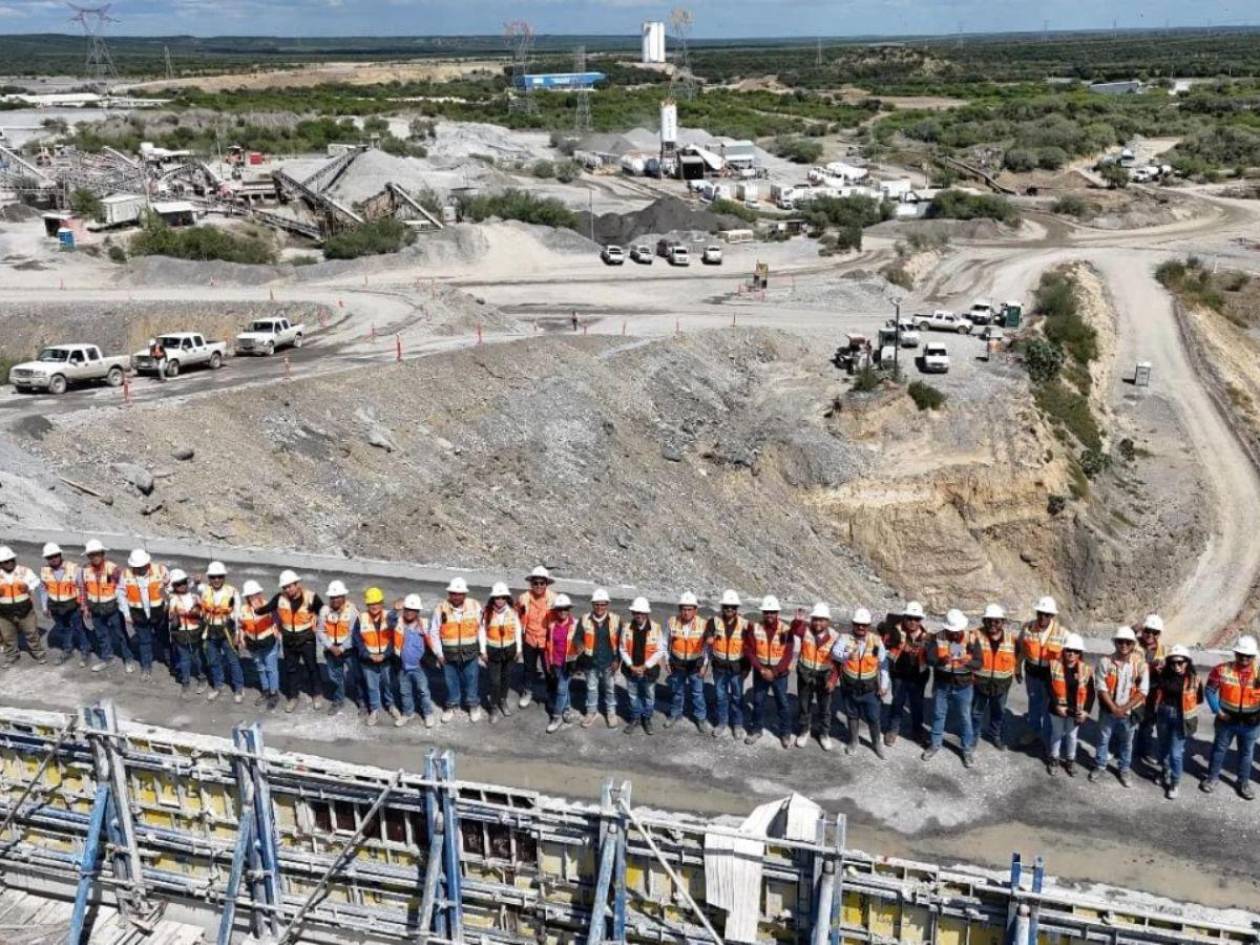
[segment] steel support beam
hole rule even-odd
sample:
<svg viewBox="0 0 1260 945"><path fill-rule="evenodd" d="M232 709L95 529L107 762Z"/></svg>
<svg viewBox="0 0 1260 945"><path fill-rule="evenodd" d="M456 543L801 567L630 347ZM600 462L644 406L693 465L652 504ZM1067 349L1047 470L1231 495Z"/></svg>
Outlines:
<svg viewBox="0 0 1260 945"><path fill-rule="evenodd" d="M608 896L613 874L616 855L617 822L613 820L612 791L612 779L606 779L602 786L598 865L596 882L587 937L587 945L601 945L605 939L607 928Z"/></svg>
<svg viewBox="0 0 1260 945"><path fill-rule="evenodd" d="M450 941L458 944L463 942L462 882L460 860L460 838L454 756L448 749L437 758L437 769L442 782L440 799L444 832L443 836L448 935Z"/></svg>
<svg viewBox="0 0 1260 945"><path fill-rule="evenodd" d="M111 804L109 785L101 784L96 791L87 834L78 864L79 875L67 942L70 945L82 945L84 939L87 903L99 872L98 867L101 851L101 837Z"/></svg>
<svg viewBox="0 0 1260 945"><path fill-rule="evenodd" d="M217 936L217 945L230 945L235 917L237 901L245 868L253 850L256 826L253 808L251 804L242 806L240 813L237 839L227 885L224 895L223 908Z"/></svg>
<svg viewBox="0 0 1260 945"><path fill-rule="evenodd" d="M255 904L254 915L255 933L275 936L278 931L277 909L281 905L280 866L273 806L263 758L263 738L260 726L256 723L246 727L238 727L234 732L234 740L245 756L238 759L243 768L240 777L248 782L248 790L252 792L254 820L254 840L250 854L252 898Z"/></svg>
<svg viewBox="0 0 1260 945"><path fill-rule="evenodd" d="M613 880L614 896L612 941L624 945L626 938L628 902L628 893L626 879L627 842L629 823L628 819L623 812L619 817ZM631 801L631 783L624 780L616 793L615 801L624 802L627 808Z"/></svg>
<svg viewBox="0 0 1260 945"><path fill-rule="evenodd" d="M437 784L438 776L437 751L432 749L425 755L424 774L425 781L424 796L427 832L430 840L430 855L437 855L440 866L435 888L435 902L441 901L433 916L432 928L422 928L422 932L434 931L442 940L449 940L448 912L445 905L448 895L448 888L446 879L445 846L444 840L445 826Z"/></svg>
<svg viewBox="0 0 1260 945"><path fill-rule="evenodd" d="M1037 856L1034 861L1033 869L1032 892L1039 897L1043 890L1045 866L1043 857ZM1040 900L1039 898L1032 903L1029 925L1029 943L1036 943L1038 935L1038 925L1040 909Z"/></svg>

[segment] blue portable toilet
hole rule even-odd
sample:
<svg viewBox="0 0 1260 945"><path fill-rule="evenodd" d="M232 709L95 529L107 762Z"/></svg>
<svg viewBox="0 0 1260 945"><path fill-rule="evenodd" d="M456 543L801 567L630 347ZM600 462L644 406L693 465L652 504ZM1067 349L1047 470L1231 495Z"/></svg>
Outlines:
<svg viewBox="0 0 1260 945"><path fill-rule="evenodd" d="M67 227L60 227L57 232L61 251L71 251L75 249L75 238L74 231Z"/></svg>

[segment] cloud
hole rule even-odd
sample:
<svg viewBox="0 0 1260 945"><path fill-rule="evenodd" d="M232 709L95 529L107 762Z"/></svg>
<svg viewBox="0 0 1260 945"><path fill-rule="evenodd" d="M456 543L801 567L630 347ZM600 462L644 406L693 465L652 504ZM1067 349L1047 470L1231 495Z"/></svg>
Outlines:
<svg viewBox="0 0 1260 945"><path fill-rule="evenodd" d="M15 18L23 18L29 15L26 11L20 10L12 6L0 5L0 19Z"/></svg>

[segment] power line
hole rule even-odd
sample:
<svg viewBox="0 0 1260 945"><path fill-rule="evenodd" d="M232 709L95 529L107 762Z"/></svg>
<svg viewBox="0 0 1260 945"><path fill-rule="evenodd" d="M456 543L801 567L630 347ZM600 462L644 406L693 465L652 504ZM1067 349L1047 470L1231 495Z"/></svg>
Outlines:
<svg viewBox="0 0 1260 945"><path fill-rule="evenodd" d="M67 0L67 5L76 12L69 20L81 24L87 43L85 62L85 74L88 79L102 84L118 77L103 35L107 23L120 22L109 14L112 4L108 3L94 7L81 6Z"/></svg>

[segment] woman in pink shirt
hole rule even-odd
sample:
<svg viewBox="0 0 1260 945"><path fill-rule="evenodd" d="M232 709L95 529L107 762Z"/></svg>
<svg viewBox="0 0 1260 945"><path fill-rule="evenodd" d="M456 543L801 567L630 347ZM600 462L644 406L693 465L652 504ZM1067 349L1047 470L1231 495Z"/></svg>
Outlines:
<svg viewBox="0 0 1260 945"><path fill-rule="evenodd" d="M573 618L571 601L567 595L558 593L554 602L546 636L544 657L550 721L546 732L553 733L572 722L572 715L570 707L570 679L573 666L579 654L580 645L577 638L577 621Z"/></svg>

